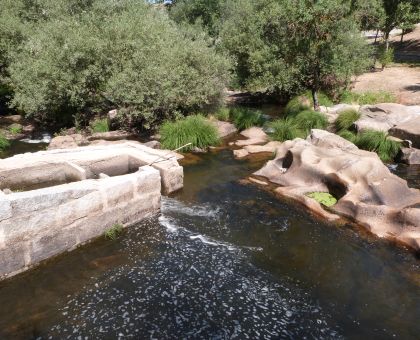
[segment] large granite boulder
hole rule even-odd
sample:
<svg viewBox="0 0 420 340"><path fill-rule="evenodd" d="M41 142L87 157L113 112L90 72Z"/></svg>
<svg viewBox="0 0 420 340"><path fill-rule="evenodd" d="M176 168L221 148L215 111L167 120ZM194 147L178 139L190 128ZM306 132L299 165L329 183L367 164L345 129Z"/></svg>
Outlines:
<svg viewBox="0 0 420 340"><path fill-rule="evenodd" d="M48 150L63 149L67 149L76 148L80 146L83 146L88 144L88 142L84 136L80 134L71 134L69 135L61 136L57 136L52 139L48 147Z"/></svg>
<svg viewBox="0 0 420 340"><path fill-rule="evenodd" d="M414 148L401 148L400 156L399 157L401 162L405 163L409 165L420 165L420 149Z"/></svg>
<svg viewBox="0 0 420 340"><path fill-rule="evenodd" d="M387 132L396 125L401 124L416 118L419 119L420 115L420 106L408 106L392 103L381 103L383 104L369 105L365 105L360 108L360 112L362 116L359 120L354 123L358 131L361 131L369 129L378 130Z"/></svg>
<svg viewBox="0 0 420 340"><path fill-rule="evenodd" d="M416 148L420 148L420 114L404 122L399 123L390 129L389 132L391 135L399 138L405 140L409 140L412 142L412 146Z"/></svg>
<svg viewBox="0 0 420 340"><path fill-rule="evenodd" d="M268 142L268 135L264 132L262 128L258 127L252 127L250 128L245 130L240 133L240 134L247 139L243 140L239 140L235 142L235 145L239 146L254 145L259 145L264 144Z"/></svg>
<svg viewBox="0 0 420 340"><path fill-rule="evenodd" d="M234 124L227 122L214 119L210 121L212 122L212 124L216 127L220 138L225 138L237 132L237 130Z"/></svg>
<svg viewBox="0 0 420 340"><path fill-rule="evenodd" d="M280 187L274 190L279 195L292 198L304 204L313 211L331 219L341 216L347 217L364 226L373 233L379 236L396 239L418 250L420 249L420 194L419 190L409 188L404 180L392 174L375 153L358 149L356 146L340 137L326 131L312 130L311 135L305 140L298 138L294 140L285 142L276 149L276 158L268 163L253 175L264 177ZM312 192L328 192L337 198L338 202L327 212L316 202L305 195Z"/></svg>

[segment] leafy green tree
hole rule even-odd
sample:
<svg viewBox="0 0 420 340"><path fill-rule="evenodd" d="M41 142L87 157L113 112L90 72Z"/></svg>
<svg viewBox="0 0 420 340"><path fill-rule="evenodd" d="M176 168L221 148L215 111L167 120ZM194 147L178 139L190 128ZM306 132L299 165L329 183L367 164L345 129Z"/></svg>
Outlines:
<svg viewBox="0 0 420 340"><path fill-rule="evenodd" d="M236 0L229 3L225 12L227 18L224 22L221 34L222 43L235 58L237 74L241 85L250 89L264 89L276 93L282 92L293 93L300 92L304 87L312 90L315 110L319 107L317 94L320 89L330 89L346 85L354 74L363 71L368 64L370 51L360 33L358 25L350 11L350 4L339 0L307 0L289 1L285 0L255 1Z"/></svg>
<svg viewBox="0 0 420 340"><path fill-rule="evenodd" d="M90 6L71 14L66 7L49 18L34 25L32 32L12 55L9 70L11 84L15 92L12 104L30 116L42 122L69 122L75 118L86 120L92 115L117 107L122 115L121 119L129 125L141 128L150 128L160 121L181 112L189 112L214 103L220 99L228 78L229 63L224 56L218 54L198 35L191 36L191 32L185 31L170 20L165 12L134 0L119 1L105 0L91 1Z"/></svg>
<svg viewBox="0 0 420 340"><path fill-rule="evenodd" d="M398 27L402 30L401 39L402 44L404 36L409 30L413 29L414 25L420 20L420 7L416 7L415 4L410 3L406 2L403 2L398 5L397 9Z"/></svg>

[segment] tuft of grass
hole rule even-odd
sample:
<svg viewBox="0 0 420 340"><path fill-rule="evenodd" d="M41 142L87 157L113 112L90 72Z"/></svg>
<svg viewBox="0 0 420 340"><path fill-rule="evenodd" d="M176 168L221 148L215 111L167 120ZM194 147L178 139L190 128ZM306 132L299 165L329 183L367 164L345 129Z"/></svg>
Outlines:
<svg viewBox="0 0 420 340"><path fill-rule="evenodd" d="M327 192L313 192L306 195L307 196L315 200L319 203L327 207L330 207L336 204L337 203L337 199Z"/></svg>
<svg viewBox="0 0 420 340"><path fill-rule="evenodd" d="M292 140L299 137L304 138L304 133L297 127L294 119L289 117L290 118L276 120L268 124L268 126L271 131L269 134L272 140L283 142L287 140Z"/></svg>
<svg viewBox="0 0 420 340"><path fill-rule="evenodd" d="M286 115L290 115L293 116L299 113L299 112L313 109L313 103L312 94L309 90L299 95L294 97L290 100L286 106L284 111ZM318 96L319 105L328 107L333 105L333 103L325 93L319 91Z"/></svg>
<svg viewBox="0 0 420 340"><path fill-rule="evenodd" d="M368 105L372 105L380 103L393 103L397 101L395 95L387 91L382 91L372 92L370 91L362 93L358 93L347 90L341 94L340 98L340 102L349 104Z"/></svg>
<svg viewBox="0 0 420 340"><path fill-rule="evenodd" d="M20 126L11 126L9 129L10 133L14 134L14 135L18 134L22 132L22 127Z"/></svg>
<svg viewBox="0 0 420 340"><path fill-rule="evenodd" d="M163 148L174 150L188 143L193 143L184 149L184 151L190 151L195 148L205 149L210 146L215 146L220 144L220 140L217 129L215 126L201 115L194 115L172 122L168 121L162 124L159 131Z"/></svg>
<svg viewBox="0 0 420 340"><path fill-rule="evenodd" d="M120 235L123 229L123 226L120 224L116 224L114 225L104 233L104 234L107 239L114 240Z"/></svg>
<svg viewBox="0 0 420 340"><path fill-rule="evenodd" d="M355 121L356 122L361 116L361 114L355 110L351 109L349 109L340 113L335 122L336 129L339 131L343 130L347 130L351 128Z"/></svg>
<svg viewBox="0 0 420 340"><path fill-rule="evenodd" d="M325 129L328 125L328 120L326 115L322 113L310 110L305 110L296 115L295 120L295 122L298 128L307 132L308 134L311 129Z"/></svg>
<svg viewBox="0 0 420 340"><path fill-rule="evenodd" d="M355 144L358 136L354 132L347 130L342 130L338 132L338 135L343 138Z"/></svg>
<svg viewBox="0 0 420 340"><path fill-rule="evenodd" d="M400 143L396 141L389 139L387 133L380 131L370 130L366 130L358 134L355 143L359 148L369 151L373 151L377 153L381 160L385 162L390 161L394 159L398 153L400 149Z"/></svg>
<svg viewBox="0 0 420 340"><path fill-rule="evenodd" d="M265 121L261 112L261 111L249 108L243 107L238 107L230 110L230 115L234 124L238 130L244 130L254 126L262 126Z"/></svg>
<svg viewBox="0 0 420 340"><path fill-rule="evenodd" d="M91 126L91 131L94 133L100 133L107 132L109 131L108 120L105 118L101 119L96 119L90 124Z"/></svg>
<svg viewBox="0 0 420 340"><path fill-rule="evenodd" d="M229 108L225 107L221 107L215 114L215 118L221 121L229 121L230 117L230 112Z"/></svg>
<svg viewBox="0 0 420 340"><path fill-rule="evenodd" d="M1 134L0 135L0 151L4 151L6 149L10 146L10 143L8 139Z"/></svg>

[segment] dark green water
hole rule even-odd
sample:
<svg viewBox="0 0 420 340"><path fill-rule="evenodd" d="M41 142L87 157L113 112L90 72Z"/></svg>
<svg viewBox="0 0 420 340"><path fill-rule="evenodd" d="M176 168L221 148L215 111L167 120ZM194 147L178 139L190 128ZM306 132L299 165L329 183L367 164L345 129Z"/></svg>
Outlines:
<svg viewBox="0 0 420 340"><path fill-rule="evenodd" d="M350 227L338 227L321 223L303 211L282 202L253 186L240 184L239 180L261 166L262 162L235 161L228 149L217 153L201 156L201 161L185 167L185 189L173 197L164 199L161 214L127 230L115 241L101 239L50 261L36 269L0 284L0 338L94 339L99 338L213 339L280 338L298 339L311 338L388 339L393 338L416 339L420 333L420 264L412 253L371 236L364 236Z"/></svg>

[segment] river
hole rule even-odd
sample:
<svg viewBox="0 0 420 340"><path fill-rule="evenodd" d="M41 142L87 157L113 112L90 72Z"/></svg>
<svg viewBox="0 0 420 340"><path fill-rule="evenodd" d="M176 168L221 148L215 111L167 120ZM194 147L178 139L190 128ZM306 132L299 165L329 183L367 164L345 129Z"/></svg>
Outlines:
<svg viewBox="0 0 420 340"><path fill-rule="evenodd" d="M199 156L196 163L185 166L185 189L173 196L163 198L161 214L126 230L114 241L101 238L72 252L64 254L12 279L0 283L0 335L1 339L16 338L42 339L141 338L170 339L186 338L203 339L289 338L294 339L314 338L383 339L393 338L416 339L420 333L420 263L413 254L384 240L380 240L349 225L341 227L320 222L305 211L276 199L271 194L239 181L263 165L264 160L234 160L230 149ZM418 185L418 173L409 180ZM400 167L394 170L405 174L408 170Z"/></svg>

